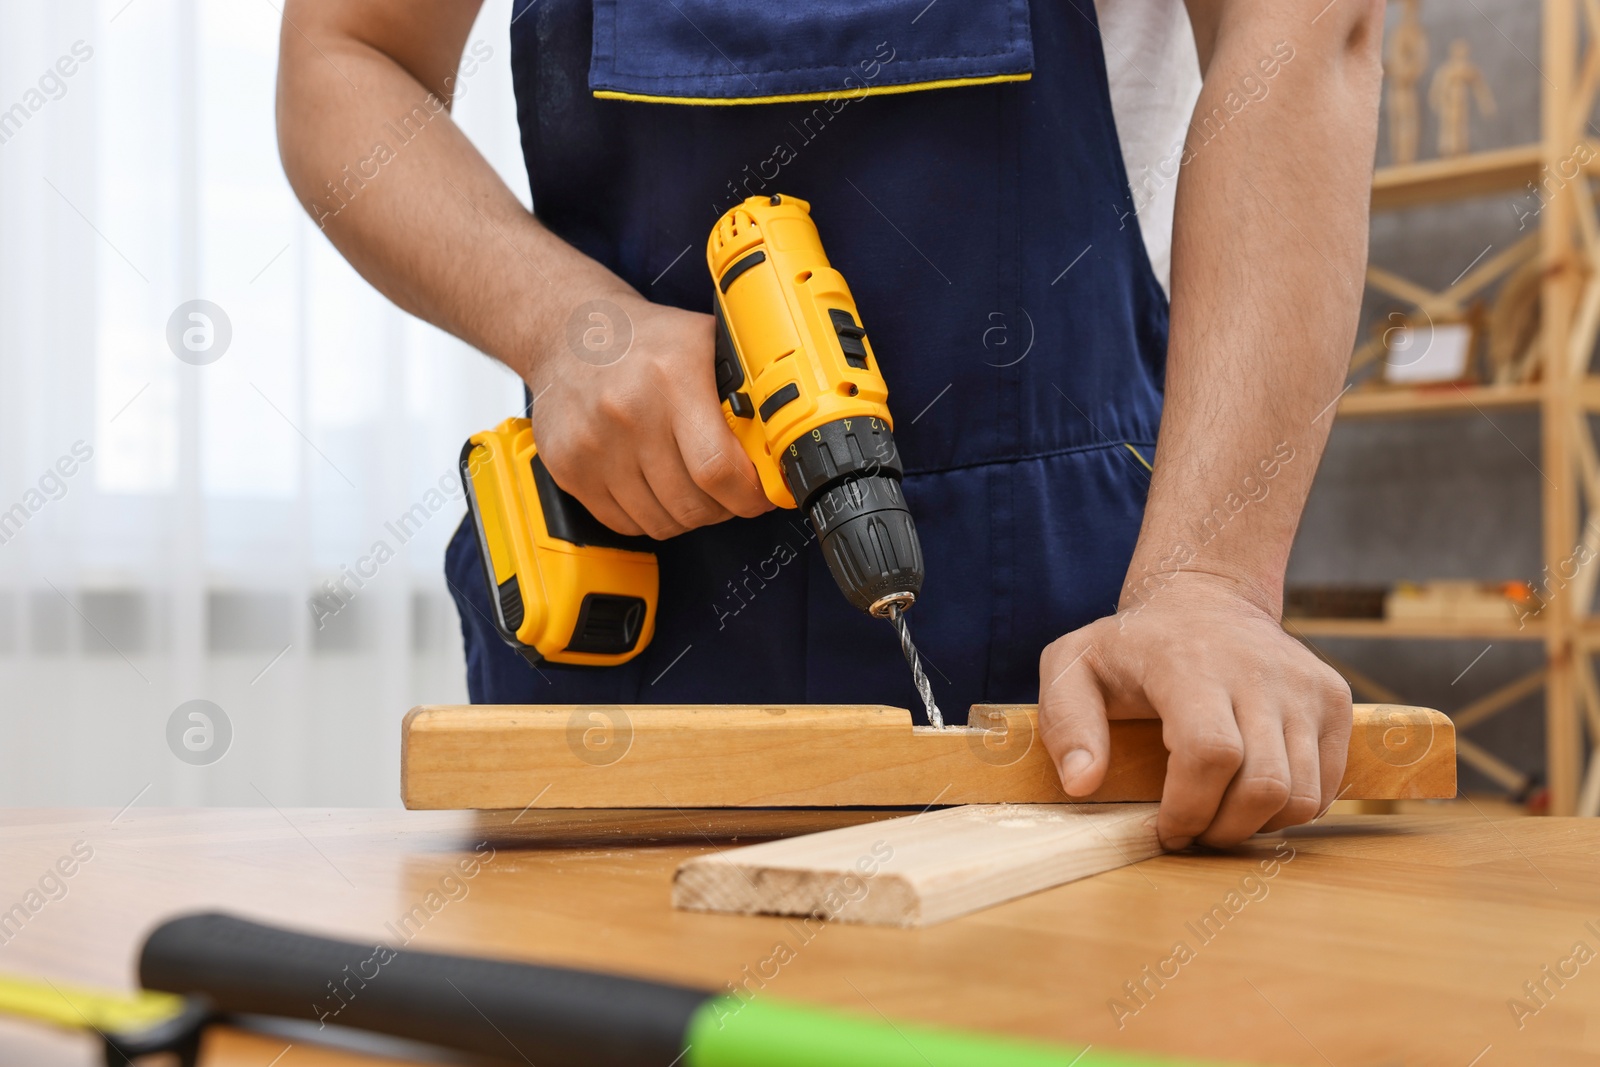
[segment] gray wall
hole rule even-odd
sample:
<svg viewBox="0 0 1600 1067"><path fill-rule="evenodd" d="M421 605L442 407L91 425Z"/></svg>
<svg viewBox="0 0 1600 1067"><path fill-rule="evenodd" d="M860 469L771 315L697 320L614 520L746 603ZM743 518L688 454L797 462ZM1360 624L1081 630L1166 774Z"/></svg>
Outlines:
<svg viewBox="0 0 1600 1067"><path fill-rule="evenodd" d="M1538 579L1541 573L1539 419L1531 413L1474 414L1395 420L1345 420L1336 424L1288 569L1290 583L1383 583L1439 578ZM1530 0L1424 0L1422 18L1429 31L1432 67L1444 60L1451 40L1465 37L1500 106L1497 117L1473 119L1473 148L1505 147L1533 142L1540 137L1540 4ZM1459 681L1454 681L1490 641L1359 641L1318 639L1315 644L1398 691L1409 701L1450 711L1540 665L1543 647L1538 642L1496 642ZM1514 194L1377 215L1372 224L1371 261L1432 288L1445 288L1488 246L1501 250L1520 237ZM1467 734L1524 771L1543 771L1543 697L1535 696ZM1421 159L1437 156L1437 128L1425 97ZM1401 306L1368 292L1362 328ZM1463 767L1464 789L1495 789L1492 784ZM1389 162L1387 125L1380 132L1379 165ZM1392 3L1388 23L1396 22L1400 8ZM1425 93L1432 68L1418 87Z"/></svg>

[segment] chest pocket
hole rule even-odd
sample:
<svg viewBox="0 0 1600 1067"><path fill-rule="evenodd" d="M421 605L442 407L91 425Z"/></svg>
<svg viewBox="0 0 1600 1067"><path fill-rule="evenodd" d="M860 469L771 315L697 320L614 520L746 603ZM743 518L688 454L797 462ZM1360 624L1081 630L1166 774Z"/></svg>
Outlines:
<svg viewBox="0 0 1600 1067"><path fill-rule="evenodd" d="M759 3L743 0L595 0L589 86L596 98L693 105L731 105L848 98L1030 79L1034 66L1027 0L831 0L809 3Z"/></svg>

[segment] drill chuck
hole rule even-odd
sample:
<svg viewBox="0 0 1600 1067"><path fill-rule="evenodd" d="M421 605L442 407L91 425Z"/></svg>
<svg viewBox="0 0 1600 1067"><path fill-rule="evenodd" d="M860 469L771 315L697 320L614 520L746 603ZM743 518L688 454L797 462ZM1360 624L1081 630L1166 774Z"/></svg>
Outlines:
<svg viewBox="0 0 1600 1067"><path fill-rule="evenodd" d="M782 455L782 472L795 498L810 519L833 578L852 605L864 613L886 616L890 604L908 607L922 590L924 566L918 537L901 488L902 468L891 430L881 419L869 418L841 419L826 423L794 442Z"/></svg>

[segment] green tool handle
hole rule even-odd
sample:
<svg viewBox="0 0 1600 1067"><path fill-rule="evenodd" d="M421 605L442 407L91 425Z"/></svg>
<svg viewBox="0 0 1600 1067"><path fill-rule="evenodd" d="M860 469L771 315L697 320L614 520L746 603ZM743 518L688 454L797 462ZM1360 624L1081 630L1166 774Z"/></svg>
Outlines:
<svg viewBox="0 0 1600 1067"><path fill-rule="evenodd" d="M472 1053L554 1067L765 1067L1156 1067L1156 1060L1091 1052L1082 1055L1054 1046L921 1027L788 1004L761 996L748 999L631 978L514 962L437 954L341 941L284 930L215 912L171 919L152 932L141 953L139 972L144 987L203 997L220 1013L266 1015L367 1030Z"/></svg>
<svg viewBox="0 0 1600 1067"><path fill-rule="evenodd" d="M686 1035L686 1067L971 1067L1203 1067L1199 1063L1093 1050L1078 1051L1047 1044L919 1025L802 1006L762 997L746 1000L721 995L707 1002L693 1019Z"/></svg>

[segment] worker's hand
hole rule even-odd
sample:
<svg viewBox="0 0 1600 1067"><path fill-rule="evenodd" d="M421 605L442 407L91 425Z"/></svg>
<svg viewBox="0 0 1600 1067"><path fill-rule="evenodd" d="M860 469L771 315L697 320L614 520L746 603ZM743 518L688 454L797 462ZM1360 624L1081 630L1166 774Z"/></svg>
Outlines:
<svg viewBox="0 0 1600 1067"><path fill-rule="evenodd" d="M663 539L735 516L753 517L771 509L754 466L726 424L715 389L712 316L651 303L637 296L621 296L581 307L565 337L555 338L528 381L535 398L530 417L536 446L555 482L585 505L605 525L621 533Z"/></svg>
<svg viewBox="0 0 1600 1067"><path fill-rule="evenodd" d="M1352 717L1350 690L1339 674L1282 631L1280 621L1215 578L1186 573L1142 603L1070 633L1049 645L1041 656L1040 732L1069 796L1086 796L1100 787L1109 767L1107 718L1161 717L1164 744L1170 753L1158 820L1158 832L1164 848L1177 851L1194 842L1217 847L1235 845L1260 829L1270 830L1311 820L1335 799L1346 761Z"/></svg>

